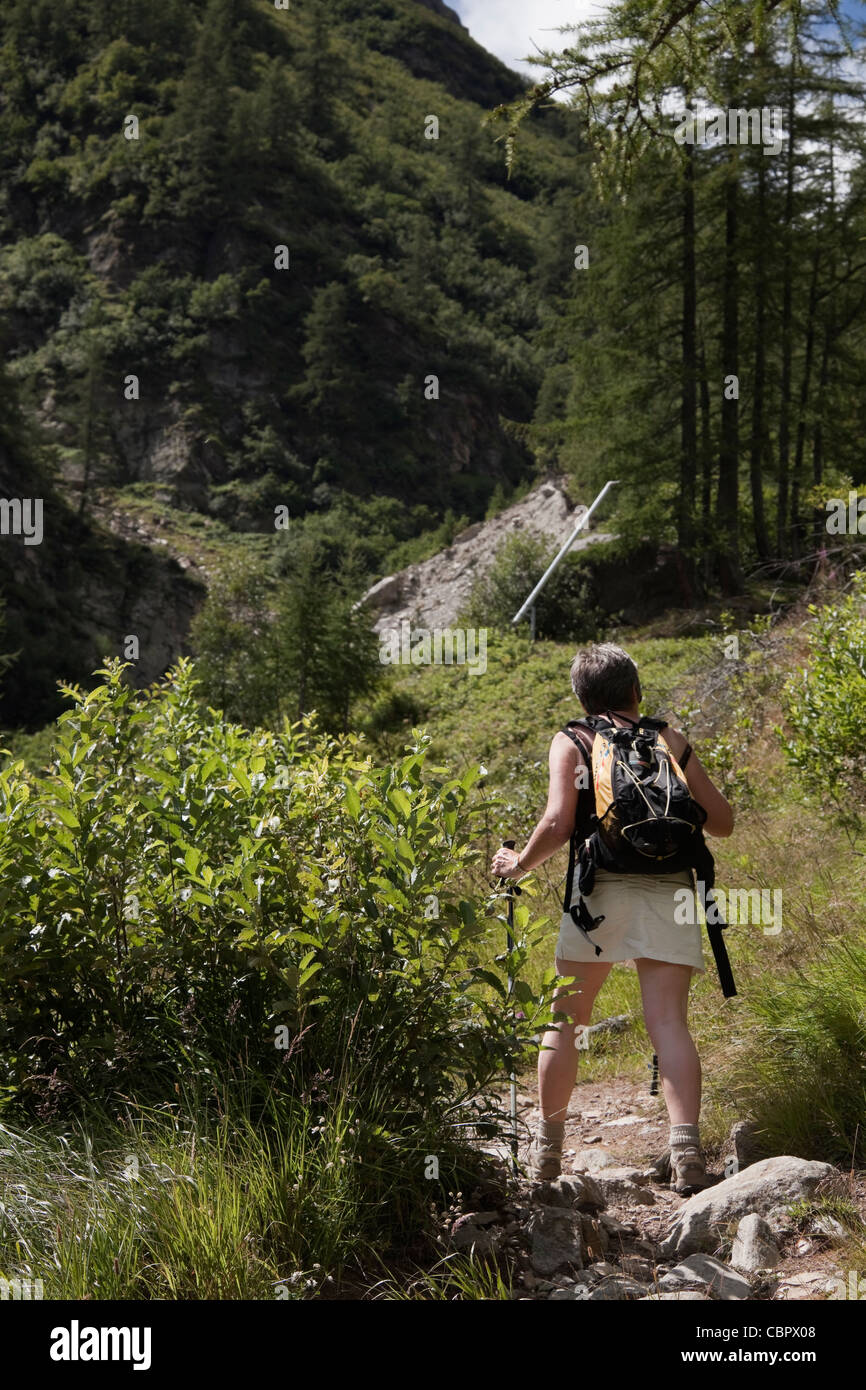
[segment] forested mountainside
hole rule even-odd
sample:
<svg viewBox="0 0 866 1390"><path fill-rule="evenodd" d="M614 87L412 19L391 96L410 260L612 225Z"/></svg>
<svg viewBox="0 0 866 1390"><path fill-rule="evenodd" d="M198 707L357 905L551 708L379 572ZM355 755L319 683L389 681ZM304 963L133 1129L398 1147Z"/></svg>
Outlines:
<svg viewBox="0 0 866 1390"><path fill-rule="evenodd" d="M480 129L483 109L517 94L522 82L472 41L452 18L411 0L374 4L312 4L281 11L249 0L215 0L200 10L163 2L141 8L87 0L62 14L49 4L6 6L2 18L2 315L12 372L26 402L50 424L57 458L86 501L98 483L161 482L174 502L211 511L240 529L271 523L275 503L298 514L340 490L477 511L496 487L524 476L530 458L506 426L532 417L540 367L529 342L550 276L548 206L557 190L574 184L576 170L565 117L556 112L532 144L531 168L509 181L493 132Z"/></svg>
<svg viewBox="0 0 866 1390"><path fill-rule="evenodd" d="M481 125L487 109L520 93L525 83L474 42L447 6L406 1L277 8L254 0L214 0L199 9L161 0L146 6L85 0L69 9L21 2L4 5L0 21L0 330L6 363L3 454L12 497L34 493L36 476L52 481L47 544L29 551L8 542L0 554L0 588L7 598L7 648L25 657L8 673L5 712L11 723L55 713L54 678L86 675L103 650L117 650L123 633L165 627L140 673L153 679L180 647L200 594L162 554L131 553L105 534L107 500L174 514L199 512L231 531L273 532L274 506L328 515L339 501L354 533L376 535L363 560L367 580L388 548L454 517L482 517L492 495L532 475L532 457L521 437L535 407L543 367L533 341L544 305L573 275L561 209L582 176L574 156L576 119L552 110L532 134L519 170L509 180L495 132Z"/></svg>
<svg viewBox="0 0 866 1390"><path fill-rule="evenodd" d="M574 501L588 501L605 479L619 479L611 528L626 546L674 546L684 604L742 591L756 567L805 578L828 547L825 504L863 480L866 281L864 151L856 24L832 24L826 4L770 4L760 24L748 5L727 4L729 22L757 25L750 43L723 43L705 7L692 6L697 80L674 47L646 89L585 81L574 107L542 105L510 141L508 122L485 119L526 102L527 83L483 50L445 4L400 0L277 7L262 0L211 0L203 7L83 0L70 9L18 0L0 14L0 331L6 360L1 453L22 497L45 478L47 541L26 554L16 537L0 546L0 592L6 601L6 650L21 654L5 676L4 720L34 724L56 713L55 679L86 676L104 651L120 652L125 633L152 633L136 675L151 680L187 644L189 617L224 561L246 567L274 541L275 507L291 516L294 542L311 535L310 573L335 576L358 597L374 581L441 548L540 476L570 474ZM640 53L652 31L651 8L618 6L596 35L600 74L625 44ZM556 61L557 80L580 74L574 47ZM623 172L611 156L624 131L634 157ZM723 108L729 123L709 136L708 113ZM270 571L288 584L283 558Z"/></svg>

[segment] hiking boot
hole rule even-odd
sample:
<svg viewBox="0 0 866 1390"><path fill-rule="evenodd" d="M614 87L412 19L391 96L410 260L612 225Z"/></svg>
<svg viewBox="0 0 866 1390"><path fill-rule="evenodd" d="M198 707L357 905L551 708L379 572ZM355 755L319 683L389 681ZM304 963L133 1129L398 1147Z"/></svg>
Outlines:
<svg viewBox="0 0 866 1390"><path fill-rule="evenodd" d="M707 1173L705 1160L701 1150L693 1146L673 1148L671 1152L671 1173L670 1190L684 1196L689 1196L702 1190L712 1184L712 1180Z"/></svg>
<svg viewBox="0 0 866 1390"><path fill-rule="evenodd" d="M671 1151L667 1150L648 1165L648 1168L653 1171L654 1175L651 1180L655 1183L661 1184L666 1186L670 1184L672 1175L671 1156Z"/></svg>
<svg viewBox="0 0 866 1390"><path fill-rule="evenodd" d="M538 1182L555 1180L561 1175L562 1167L562 1142L551 1139L541 1139L537 1135L532 1138L529 1150L530 1171L533 1181Z"/></svg>

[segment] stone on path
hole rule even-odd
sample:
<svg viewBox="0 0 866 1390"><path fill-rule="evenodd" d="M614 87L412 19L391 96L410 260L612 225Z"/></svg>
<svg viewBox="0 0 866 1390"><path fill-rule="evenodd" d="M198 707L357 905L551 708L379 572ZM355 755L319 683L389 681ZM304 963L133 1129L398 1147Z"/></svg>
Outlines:
<svg viewBox="0 0 866 1390"><path fill-rule="evenodd" d="M530 1237L530 1260L533 1270L540 1275L551 1275L565 1266L583 1269L585 1251L580 1213L557 1206L537 1205L531 1212L527 1229Z"/></svg>
<svg viewBox="0 0 866 1390"><path fill-rule="evenodd" d="M836 1176L836 1170L828 1163L804 1160L793 1156L779 1156L751 1165L734 1176L689 1198L661 1246L664 1257L680 1257L698 1251L715 1249L719 1229L753 1211L763 1215L812 1194L820 1182Z"/></svg>
<svg viewBox="0 0 866 1390"><path fill-rule="evenodd" d="M684 1289L680 1291L667 1291L645 1295L639 1301L710 1301L708 1294L697 1290Z"/></svg>
<svg viewBox="0 0 866 1390"><path fill-rule="evenodd" d="M603 1210L607 1202L595 1178L582 1173L560 1176L556 1179L539 1183L534 1186L531 1193L531 1201L552 1206L593 1211Z"/></svg>
<svg viewBox="0 0 866 1390"><path fill-rule="evenodd" d="M573 1167L575 1172L587 1171L593 1173L605 1167L617 1167L620 1163L620 1159L608 1149L601 1148L585 1149L578 1150L574 1157Z"/></svg>
<svg viewBox="0 0 866 1390"><path fill-rule="evenodd" d="M775 1239L772 1227L756 1212L751 1212L740 1220L737 1230L730 1258L732 1267L743 1272L751 1272L761 1269L770 1269L781 1260L781 1253Z"/></svg>
<svg viewBox="0 0 866 1390"><path fill-rule="evenodd" d="M646 1180L640 1171L626 1168L603 1168L595 1173L594 1178L597 1185L608 1204L615 1203L646 1205L655 1205L655 1198L645 1185Z"/></svg>
<svg viewBox="0 0 866 1390"><path fill-rule="evenodd" d="M785 1301L817 1299L833 1291L834 1281L838 1274L834 1269L823 1272L804 1272L782 1280L777 1287L774 1296L774 1300Z"/></svg>
<svg viewBox="0 0 866 1390"><path fill-rule="evenodd" d="M721 1300L743 1299L752 1297L751 1287L747 1280L712 1256L697 1253L689 1256L659 1280L659 1289L663 1292L678 1292L681 1285L703 1284L712 1295Z"/></svg>

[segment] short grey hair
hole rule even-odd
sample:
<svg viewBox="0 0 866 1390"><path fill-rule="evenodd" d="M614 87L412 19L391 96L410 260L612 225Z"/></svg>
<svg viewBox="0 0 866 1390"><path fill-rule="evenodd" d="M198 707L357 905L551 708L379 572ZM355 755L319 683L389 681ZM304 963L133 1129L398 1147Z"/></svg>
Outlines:
<svg viewBox="0 0 866 1390"><path fill-rule="evenodd" d="M592 644L578 652L571 666L571 683L575 694L588 714L594 714L629 707L633 704L635 686L640 701L641 691L636 664L623 649L611 643Z"/></svg>

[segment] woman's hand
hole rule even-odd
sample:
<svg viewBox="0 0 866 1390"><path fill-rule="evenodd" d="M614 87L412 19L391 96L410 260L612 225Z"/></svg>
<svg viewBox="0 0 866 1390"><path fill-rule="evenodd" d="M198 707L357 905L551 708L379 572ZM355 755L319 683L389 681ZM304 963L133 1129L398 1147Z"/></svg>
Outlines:
<svg viewBox="0 0 866 1390"><path fill-rule="evenodd" d="M498 878L519 878L527 871L518 865L519 856L516 851L503 847L494 856L491 863L491 874Z"/></svg>

